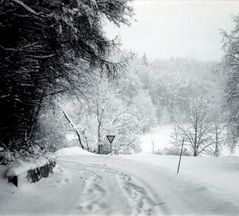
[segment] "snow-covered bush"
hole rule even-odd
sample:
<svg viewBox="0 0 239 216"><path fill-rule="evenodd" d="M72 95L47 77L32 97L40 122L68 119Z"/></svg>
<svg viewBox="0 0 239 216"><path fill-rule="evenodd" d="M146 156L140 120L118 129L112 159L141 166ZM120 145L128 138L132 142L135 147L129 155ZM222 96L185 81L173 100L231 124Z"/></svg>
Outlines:
<svg viewBox="0 0 239 216"><path fill-rule="evenodd" d="M0 151L0 165L6 165L12 161L14 160L14 154L9 151Z"/></svg>
<svg viewBox="0 0 239 216"><path fill-rule="evenodd" d="M69 125L72 125L72 130L76 132L79 140L82 144L83 148L89 151L103 154L107 154L111 151L109 142L106 137L108 135L115 135L116 137L113 143L113 149L111 150L121 153L132 153L140 150L139 136L142 132L143 128L142 123L138 118L139 114L137 108L131 106L127 106L123 98L106 78L97 76L94 85L91 90L91 94L85 99L77 99L70 101L64 100L64 103L61 103L61 107L67 115L70 120Z"/></svg>
<svg viewBox="0 0 239 216"><path fill-rule="evenodd" d="M31 183L37 182L38 181L43 177L48 177L49 174L53 172L53 168L56 164L55 160L55 156L51 155L48 154L48 155L36 158L37 157L19 158L9 164L5 174L8 179L9 182L11 182L17 186L21 185L21 181L25 181L25 180Z"/></svg>

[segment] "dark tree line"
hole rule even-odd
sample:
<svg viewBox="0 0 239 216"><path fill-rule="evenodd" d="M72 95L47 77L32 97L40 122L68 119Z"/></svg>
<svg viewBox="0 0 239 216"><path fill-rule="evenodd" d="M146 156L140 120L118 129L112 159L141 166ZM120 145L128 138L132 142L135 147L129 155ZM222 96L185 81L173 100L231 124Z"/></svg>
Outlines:
<svg viewBox="0 0 239 216"><path fill-rule="evenodd" d="M111 47L115 45L115 41L108 41L104 34L102 24L103 19L107 19L117 25L123 24L128 24L129 18L132 14L132 9L128 4L128 0L89 0L0 0L0 71L1 75L0 84L0 146L6 149L18 151L22 149L28 150L31 147L36 124L39 112L45 100L49 100L53 95L76 89L82 93L87 87L89 77L91 72L91 68L99 68L101 72L105 72L113 77L121 65L107 60L107 55Z"/></svg>

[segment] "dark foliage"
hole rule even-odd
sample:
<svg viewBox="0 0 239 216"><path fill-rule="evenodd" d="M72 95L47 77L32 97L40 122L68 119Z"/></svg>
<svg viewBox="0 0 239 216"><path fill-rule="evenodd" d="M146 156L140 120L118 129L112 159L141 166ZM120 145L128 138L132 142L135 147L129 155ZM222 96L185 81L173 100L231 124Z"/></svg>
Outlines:
<svg viewBox="0 0 239 216"><path fill-rule="evenodd" d="M85 78L91 67L97 67L113 76L119 66L109 61L105 57L110 47L115 46L114 41L109 41L105 38L102 26L102 19L107 19L117 25L123 23L128 24L128 19L132 13L132 9L128 5L128 0L107 0L103 1L99 0L24 0L0 0L0 71L1 75L0 84L0 145L6 149L18 151L22 149L29 149L31 142L37 117L43 102L50 96L76 87L85 88L87 84ZM77 66L81 68L83 64L88 64L88 70L76 70Z"/></svg>

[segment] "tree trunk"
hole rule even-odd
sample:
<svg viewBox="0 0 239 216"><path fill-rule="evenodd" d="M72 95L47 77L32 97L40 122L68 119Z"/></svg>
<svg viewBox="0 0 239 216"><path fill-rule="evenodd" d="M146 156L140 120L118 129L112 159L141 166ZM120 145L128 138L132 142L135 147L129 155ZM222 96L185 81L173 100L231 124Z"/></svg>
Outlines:
<svg viewBox="0 0 239 216"><path fill-rule="evenodd" d="M101 126L102 125L98 124L98 130L97 128L98 138L98 154L100 154L101 142Z"/></svg>
<svg viewBox="0 0 239 216"><path fill-rule="evenodd" d="M218 129L217 127L215 131L216 137L214 138L216 138L215 142L216 140L215 145L215 149L214 156L217 157L219 156L219 144L218 133Z"/></svg>
<svg viewBox="0 0 239 216"><path fill-rule="evenodd" d="M199 149L198 142L198 115L196 111L196 117L194 129L195 134L194 135L194 152L193 156L198 156L198 147Z"/></svg>
<svg viewBox="0 0 239 216"><path fill-rule="evenodd" d="M82 143L80 134L79 133L76 127L72 121L69 117L64 110L62 110L65 117L70 124L72 128L73 128L77 135L79 142L80 145L82 149L85 149Z"/></svg>
<svg viewBox="0 0 239 216"><path fill-rule="evenodd" d="M90 151L88 142L87 137L85 133L86 128L85 128L82 133L84 137L86 145L88 151Z"/></svg>
<svg viewBox="0 0 239 216"><path fill-rule="evenodd" d="M35 125L36 121L37 123L38 116L40 112L42 105L43 99L45 95L45 88L42 92L38 105L35 110L35 113L32 118L29 126L28 130L25 135L25 142L27 143L27 147L29 147L29 142L31 139L34 131Z"/></svg>
<svg viewBox="0 0 239 216"><path fill-rule="evenodd" d="M100 113L98 101L97 102L96 107L97 120L98 124L97 127L97 134L98 138L97 142L98 140L97 146L98 144L98 154L100 154L100 150L101 146L100 147L101 143L101 129L102 121L103 109L101 113Z"/></svg>
<svg viewBox="0 0 239 216"><path fill-rule="evenodd" d="M196 156L194 157L198 156L198 153L196 148L195 148L193 154L193 156Z"/></svg>

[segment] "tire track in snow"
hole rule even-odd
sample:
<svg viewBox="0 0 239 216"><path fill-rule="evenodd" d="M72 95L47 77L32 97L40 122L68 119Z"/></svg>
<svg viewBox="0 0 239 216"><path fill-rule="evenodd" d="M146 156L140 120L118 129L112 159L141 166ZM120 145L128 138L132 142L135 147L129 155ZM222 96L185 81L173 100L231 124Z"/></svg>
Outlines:
<svg viewBox="0 0 239 216"><path fill-rule="evenodd" d="M95 211L100 209L104 209L106 206L105 201L104 203L104 198L106 194L106 190L101 186L100 186L102 182L102 177L86 169L84 169L84 175L87 174L89 174L89 176L85 181L84 189L79 199L79 206L76 208L78 209L85 212L90 212Z"/></svg>
<svg viewBox="0 0 239 216"><path fill-rule="evenodd" d="M135 216L140 215L152 215L153 208L156 206L156 203L147 196L147 193L144 188L141 187L132 182L132 180L130 176L122 173L121 172L119 176L118 174L118 179L120 183L122 188L124 189L132 203L132 210L131 215Z"/></svg>
<svg viewBox="0 0 239 216"><path fill-rule="evenodd" d="M80 196L79 195L77 210L81 211L83 213L98 211L98 210L107 208L106 207L106 203L104 202L104 198L106 195L106 190L101 186L103 182L103 177L99 175L95 172L80 163L71 161L61 160L61 162L72 164L70 166L71 169L75 169L80 172L81 176L80 177L83 190Z"/></svg>
<svg viewBox="0 0 239 216"><path fill-rule="evenodd" d="M131 206L131 214L132 216L145 215L149 216L155 214L155 210L160 207L163 203L157 203L152 200L145 189L137 184L132 180L131 176L124 173L120 171L109 168L105 165L91 164L84 164L84 166L92 168L99 170L100 169L108 173L115 175L119 185L127 196L130 204Z"/></svg>
<svg viewBox="0 0 239 216"><path fill-rule="evenodd" d="M81 180L83 181L84 189L82 192L83 196L81 196L79 200L80 204L78 207L79 210L88 213L93 212L99 210L105 211L107 207L106 200L107 192L113 192L111 191L107 191L107 185L103 183L107 182L107 177L106 173L113 175L119 188L121 188L121 190L124 195L128 199L127 203L129 204L130 208L130 215L133 216L143 215L148 216L153 215L157 215L157 212L161 212L160 209L164 203L158 203L153 200L148 193L139 179L135 179L131 177L131 176L116 169L110 168L105 164L83 163L73 161L65 160L59 160L62 162L71 164L70 167L71 169L75 169L82 173Z"/></svg>

